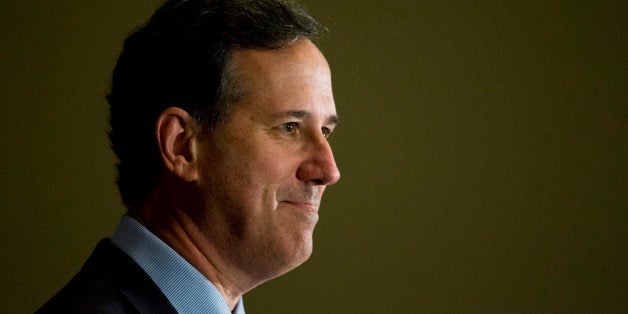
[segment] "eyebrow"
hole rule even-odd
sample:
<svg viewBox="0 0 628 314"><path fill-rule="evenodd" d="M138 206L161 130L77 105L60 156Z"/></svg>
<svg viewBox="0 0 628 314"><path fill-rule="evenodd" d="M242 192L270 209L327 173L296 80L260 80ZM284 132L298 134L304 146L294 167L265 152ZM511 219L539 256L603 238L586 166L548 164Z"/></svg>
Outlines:
<svg viewBox="0 0 628 314"><path fill-rule="evenodd" d="M288 111L277 114L276 117L292 117L301 119L306 117L311 116L310 112L303 110L290 110L292 111ZM340 122L339 121L338 117L336 115L332 115L326 119L326 124L336 125Z"/></svg>

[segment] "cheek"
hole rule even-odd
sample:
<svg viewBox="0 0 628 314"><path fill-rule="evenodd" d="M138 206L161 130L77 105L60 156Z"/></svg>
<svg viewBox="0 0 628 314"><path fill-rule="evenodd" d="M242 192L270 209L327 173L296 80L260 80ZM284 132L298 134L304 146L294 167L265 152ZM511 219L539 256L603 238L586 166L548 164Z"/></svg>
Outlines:
<svg viewBox="0 0 628 314"><path fill-rule="evenodd" d="M264 205L269 205L268 201L280 185L287 170L286 165L280 159L273 156L271 151L267 150L262 147L256 147L242 140L239 146L235 149L221 156L220 161L223 165L219 174L221 177L217 183L223 187L222 192L228 194L233 201L238 202L243 206L258 208Z"/></svg>
<svg viewBox="0 0 628 314"><path fill-rule="evenodd" d="M215 176L209 180L215 188L233 203L238 203L240 208L256 211L272 209L277 206L276 201L277 193L284 189L292 189L298 186L297 172L299 165L299 154L288 147L260 132L244 136L237 132L232 132L238 135L222 139L216 144L212 153L213 166L209 165L205 172L205 176Z"/></svg>
<svg viewBox="0 0 628 314"><path fill-rule="evenodd" d="M248 184L257 185L280 185L287 184L291 178L296 178L296 172L298 167L298 163L295 158L299 154L287 152L285 148L271 141L262 141L255 143L240 141L241 144L230 159L238 162L236 175L240 176L249 180Z"/></svg>

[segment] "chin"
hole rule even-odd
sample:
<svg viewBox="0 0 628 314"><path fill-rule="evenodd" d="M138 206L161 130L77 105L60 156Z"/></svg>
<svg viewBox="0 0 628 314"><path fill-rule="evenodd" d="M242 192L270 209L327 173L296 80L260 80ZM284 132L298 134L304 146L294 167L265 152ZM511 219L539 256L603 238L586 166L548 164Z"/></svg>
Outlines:
<svg viewBox="0 0 628 314"><path fill-rule="evenodd" d="M274 278L275 277L280 276L294 269L302 264L310 258L313 249L311 236L300 241L299 245L293 246L289 249L283 248L275 251L271 257L273 261L268 261L268 269L270 277Z"/></svg>
<svg viewBox="0 0 628 314"><path fill-rule="evenodd" d="M293 270L301 265L306 262L309 257L309 255L308 255L298 259L293 259L288 262L289 263L282 263L282 267L279 267L275 269L273 273L270 277L275 278L285 274Z"/></svg>

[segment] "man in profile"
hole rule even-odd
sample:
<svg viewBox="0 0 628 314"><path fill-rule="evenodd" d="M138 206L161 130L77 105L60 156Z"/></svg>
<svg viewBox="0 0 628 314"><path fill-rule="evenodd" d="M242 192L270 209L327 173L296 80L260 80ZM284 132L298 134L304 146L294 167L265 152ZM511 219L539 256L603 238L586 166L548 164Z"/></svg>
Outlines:
<svg viewBox="0 0 628 314"><path fill-rule="evenodd" d="M244 313L242 295L259 284L288 272L305 261L311 255L313 230L318 219L318 210L325 187L335 183L340 177L327 139L337 124L329 68L325 59L313 43L319 32L320 25L298 6L277 0L245 0L223 1L201 0L172 0L165 3L146 24L127 39L113 74L110 94L111 142L118 159L118 186L127 210L111 239L102 240L78 274L39 311L43 312L120 313Z"/></svg>

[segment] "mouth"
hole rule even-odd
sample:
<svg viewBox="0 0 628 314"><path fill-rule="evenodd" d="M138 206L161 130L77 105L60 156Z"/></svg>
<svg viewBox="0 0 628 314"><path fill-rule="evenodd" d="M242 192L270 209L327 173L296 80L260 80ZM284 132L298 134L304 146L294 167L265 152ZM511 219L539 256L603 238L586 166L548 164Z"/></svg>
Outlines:
<svg viewBox="0 0 628 314"><path fill-rule="evenodd" d="M319 218L318 211L318 207L319 207L317 203L308 202L290 201L282 201L281 203L285 204L287 209L301 219L308 222L308 224L317 222Z"/></svg>
<svg viewBox="0 0 628 314"><path fill-rule="evenodd" d="M320 192L318 189L306 188L301 189L292 189L281 191L278 196L279 203L283 204L290 211L304 218L309 221L314 221L318 220L318 213L320 202Z"/></svg>
<svg viewBox="0 0 628 314"><path fill-rule="evenodd" d="M311 212L314 213L318 213L318 207L319 207L317 203L309 202L293 201L285 200L287 201L282 201L282 202L291 206L299 208L305 211Z"/></svg>

